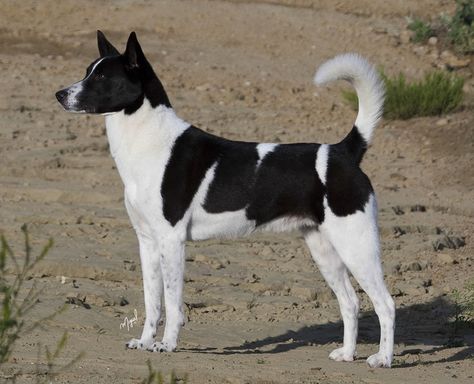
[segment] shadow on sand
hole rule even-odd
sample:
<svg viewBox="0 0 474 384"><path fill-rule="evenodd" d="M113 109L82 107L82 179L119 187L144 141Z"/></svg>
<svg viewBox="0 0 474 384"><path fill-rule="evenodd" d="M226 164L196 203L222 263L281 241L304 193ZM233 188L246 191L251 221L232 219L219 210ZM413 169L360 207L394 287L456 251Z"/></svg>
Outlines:
<svg viewBox="0 0 474 384"><path fill-rule="evenodd" d="M401 368L424 364L442 363L468 359L474 357L474 329L472 325L455 327L452 320L457 310L456 305L443 297L438 297L430 302L397 308L397 314L395 340L397 344L405 347L402 352L395 355L396 360L403 361L403 356L410 355L430 354L456 347L456 352L449 357L434 361L417 362L413 363L396 362L394 366ZM290 330L282 334L245 343L239 346L225 347L222 351L215 348L190 348L182 350L190 352L208 353L223 355L240 354L279 353L310 345L321 345L335 342L340 344L343 332L342 321L303 327L295 331ZM378 319L373 311L362 312L359 321L359 332L358 343L373 344L378 344L379 332ZM418 348L424 344L429 348ZM416 344L417 348L409 347ZM459 347L464 347L460 351Z"/></svg>

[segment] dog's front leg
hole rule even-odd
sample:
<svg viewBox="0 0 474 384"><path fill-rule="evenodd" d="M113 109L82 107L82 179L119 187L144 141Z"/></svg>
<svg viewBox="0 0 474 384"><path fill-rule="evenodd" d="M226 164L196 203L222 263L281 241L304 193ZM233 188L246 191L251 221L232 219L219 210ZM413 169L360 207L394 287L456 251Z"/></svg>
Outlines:
<svg viewBox="0 0 474 384"><path fill-rule="evenodd" d="M160 261L163 280L166 314L166 320L164 334L162 341L153 343L149 350L156 352L169 352L176 349L178 337L180 329L184 322L184 317L182 309L183 297L184 271L185 250L184 243L184 237L174 233L167 236L162 236L159 242L160 257Z"/></svg>
<svg viewBox="0 0 474 384"><path fill-rule="evenodd" d="M142 234L137 231L137 235L139 242L139 246L144 288L144 296L146 317L142 334L140 339L132 339L126 344L127 348L136 349L145 349L149 348L153 345L156 334L156 328L160 319L161 311L161 300L163 289L163 283L160 265L160 254L157 241L148 236Z"/></svg>

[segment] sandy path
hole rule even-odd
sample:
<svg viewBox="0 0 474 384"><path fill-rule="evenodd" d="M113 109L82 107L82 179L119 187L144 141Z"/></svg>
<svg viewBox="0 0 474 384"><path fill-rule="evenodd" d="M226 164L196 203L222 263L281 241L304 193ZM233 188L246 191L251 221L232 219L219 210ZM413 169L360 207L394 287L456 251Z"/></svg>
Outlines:
<svg viewBox="0 0 474 384"><path fill-rule="evenodd" d="M85 359L58 378L59 382L89 383L138 382L145 376L147 358L162 372L177 371L181 378L188 372L191 383L471 383L474 367L472 358L473 332L462 333L464 346L451 348L447 345L452 332L446 323L454 311L448 294L473 277L474 191L472 109L450 115L444 124L438 117L381 123L363 165L374 184L379 200L384 264L387 281L398 305L395 367L390 370L369 370L363 359L376 350L379 326L366 296L359 291L362 305L359 358L353 365L330 362L326 355L341 341L342 331L337 302L325 285L298 234L265 234L235 241L207 241L188 245L185 300L189 320L181 336L180 351L174 354L155 354L124 350L124 342L140 333L141 327L125 330L118 325L137 308L139 321L143 321L144 311L137 243L123 206L122 185L107 149L103 118L65 114L54 99L54 91L80 78L88 65L96 56L95 29L103 29L118 47L123 47L130 30L136 30L143 47L167 89L176 110L185 119L211 132L235 139L290 142L302 141L337 142L349 131L355 115L341 100L340 84L317 90L310 81L319 63L339 52L358 51L384 67L389 74L402 71L415 78L432 67L426 56L414 54L412 44L398 44L397 35L405 26L404 16L413 13L427 17L452 9L436 1L404 2L361 1L356 7L351 2L270 0L262 2L234 1L147 1L91 2L57 1L28 2L0 1L0 67L2 71L0 102L0 230L19 248L21 223L29 223L36 246L53 236L56 245L34 277L46 290L34 317L49 313L71 296L85 296L91 309L73 306L48 324L46 329L21 339L8 370L23 369L21 381L31 381L38 343L52 346L66 329L71 337L64 358L86 351ZM432 245L444 233L466 238L466 247L435 252ZM415 205L424 205L426 212L412 211ZM120 307L120 298L125 297L130 304ZM394 213L397 206L404 214Z"/></svg>

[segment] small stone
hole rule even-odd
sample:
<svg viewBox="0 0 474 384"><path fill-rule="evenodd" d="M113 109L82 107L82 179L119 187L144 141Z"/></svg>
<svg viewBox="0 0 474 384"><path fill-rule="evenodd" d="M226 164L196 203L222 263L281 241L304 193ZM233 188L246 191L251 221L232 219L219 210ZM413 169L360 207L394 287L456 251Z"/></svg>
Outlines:
<svg viewBox="0 0 474 384"><path fill-rule="evenodd" d="M411 212L426 212L426 207L422 205L417 204L417 205L412 206L410 209Z"/></svg>
<svg viewBox="0 0 474 384"><path fill-rule="evenodd" d="M417 262L413 262L409 264L407 270L412 271L421 271L422 269L421 265Z"/></svg>
<svg viewBox="0 0 474 384"><path fill-rule="evenodd" d="M293 286L291 289L292 296L294 296L298 297L307 301L314 301L317 297L317 292L315 288L309 287Z"/></svg>
<svg viewBox="0 0 474 384"><path fill-rule="evenodd" d="M438 254L437 258L439 263L442 264L448 265L449 264L453 264L454 262L454 260L451 255L443 253L442 254Z"/></svg>
<svg viewBox="0 0 474 384"><path fill-rule="evenodd" d="M416 46L413 48L413 52L417 55L421 56L426 54L428 52L428 48L425 46Z"/></svg>
<svg viewBox="0 0 474 384"><path fill-rule="evenodd" d="M385 264L385 269L391 274L395 274L395 275L399 274L401 265L399 262L393 262L393 261Z"/></svg>
<svg viewBox="0 0 474 384"><path fill-rule="evenodd" d="M125 306L129 304L128 300L124 297L122 297L124 296L120 297L119 305L121 306Z"/></svg>
<svg viewBox="0 0 474 384"><path fill-rule="evenodd" d="M269 256L273 254L274 254L274 252L271 247L267 246L264 246L261 252L259 253L263 256Z"/></svg>
<svg viewBox="0 0 474 384"><path fill-rule="evenodd" d="M407 44L410 42L413 35L413 32L409 30L405 30L400 33L400 42L403 44Z"/></svg>
<svg viewBox="0 0 474 384"><path fill-rule="evenodd" d="M402 208L398 206L393 206L395 207L392 207L393 212L397 215L403 215L404 213L404 212Z"/></svg>
<svg viewBox="0 0 474 384"><path fill-rule="evenodd" d="M438 41L437 37L433 36L428 39L428 45L434 46L437 45Z"/></svg>
<svg viewBox="0 0 474 384"><path fill-rule="evenodd" d="M454 69L458 69L466 67L470 64L470 60L469 58L463 59L457 58L454 54L447 50L446 50L441 53L440 58L441 59L443 63L445 63L448 68Z"/></svg>
<svg viewBox="0 0 474 384"><path fill-rule="evenodd" d="M442 118L438 120L437 120L435 124L438 126L444 126L448 124L449 122L450 121L446 118Z"/></svg>

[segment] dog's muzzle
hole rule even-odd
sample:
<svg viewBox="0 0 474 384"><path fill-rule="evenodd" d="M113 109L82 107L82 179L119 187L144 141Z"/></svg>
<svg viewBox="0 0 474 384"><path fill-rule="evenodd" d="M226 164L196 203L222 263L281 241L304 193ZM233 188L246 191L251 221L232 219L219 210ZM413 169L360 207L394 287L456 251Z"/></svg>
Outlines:
<svg viewBox="0 0 474 384"><path fill-rule="evenodd" d="M64 101L65 101L68 95L68 94L67 90L64 89L59 91L55 94L58 101L63 105L64 105Z"/></svg>

